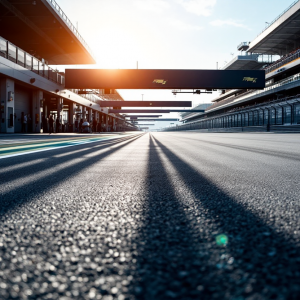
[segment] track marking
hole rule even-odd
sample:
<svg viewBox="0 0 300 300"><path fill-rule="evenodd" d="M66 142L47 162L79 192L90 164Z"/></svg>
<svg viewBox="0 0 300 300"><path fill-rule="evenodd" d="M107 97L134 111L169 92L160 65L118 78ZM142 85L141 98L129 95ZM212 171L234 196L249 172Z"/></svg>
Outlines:
<svg viewBox="0 0 300 300"><path fill-rule="evenodd" d="M64 140L58 139L60 140L56 142L50 141L48 143L42 142L38 143L38 142L25 145L23 144L6 146L0 149L0 159L35 153L57 149L69 147L86 144L109 140L118 138L126 136L130 136L134 134L126 134L124 135L112 135L104 137L97 137L85 138L74 140L75 139L69 140Z"/></svg>

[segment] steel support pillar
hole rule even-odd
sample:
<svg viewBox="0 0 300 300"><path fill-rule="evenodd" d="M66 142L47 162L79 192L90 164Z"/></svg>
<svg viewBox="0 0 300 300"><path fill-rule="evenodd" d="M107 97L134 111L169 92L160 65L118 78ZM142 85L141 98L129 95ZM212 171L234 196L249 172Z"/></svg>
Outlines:
<svg viewBox="0 0 300 300"><path fill-rule="evenodd" d="M1 80L0 89L1 100L0 117L0 132L9 133L14 133L15 131L15 122L17 118L15 117L18 117L21 121L21 116L16 116L15 111L15 97L14 99L15 84L13 80L5 78Z"/></svg>
<svg viewBox="0 0 300 300"><path fill-rule="evenodd" d="M75 122L76 114L75 109L76 111L76 104L73 102L69 104L69 128L66 130L69 131L74 132L75 130Z"/></svg>
<svg viewBox="0 0 300 300"><path fill-rule="evenodd" d="M43 101L43 91L39 90L35 90L37 91L33 91L32 100L32 117L31 115L32 122L30 126L34 127L32 129L31 127L33 133L40 133L42 130L42 119L43 107L42 103Z"/></svg>
<svg viewBox="0 0 300 300"><path fill-rule="evenodd" d="M82 117L83 121L86 121L86 116L87 114L86 107L82 106Z"/></svg>

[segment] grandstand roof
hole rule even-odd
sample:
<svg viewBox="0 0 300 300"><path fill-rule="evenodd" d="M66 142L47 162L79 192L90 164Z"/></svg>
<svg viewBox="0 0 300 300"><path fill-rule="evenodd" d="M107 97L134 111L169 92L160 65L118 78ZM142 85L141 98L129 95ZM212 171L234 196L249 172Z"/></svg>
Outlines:
<svg viewBox="0 0 300 300"><path fill-rule="evenodd" d="M253 55L244 55L238 56L233 59L222 68L224 70L257 70L261 68L261 67L266 64L263 62L259 62L258 59L259 55L255 54L251 54Z"/></svg>
<svg viewBox="0 0 300 300"><path fill-rule="evenodd" d="M269 24L267 28L261 33L251 42L247 51L249 53L259 53L280 55L284 55L292 51L296 48L300 46L299 42L300 32L300 1L298 0L291 5L281 14L273 21Z"/></svg>
<svg viewBox="0 0 300 300"><path fill-rule="evenodd" d="M0 36L6 39L22 49L38 58L44 58L48 63L57 65L62 64L92 64L96 62L88 46L77 30L55 1L56 0L38 0L34 1L30 0L0 0Z"/></svg>

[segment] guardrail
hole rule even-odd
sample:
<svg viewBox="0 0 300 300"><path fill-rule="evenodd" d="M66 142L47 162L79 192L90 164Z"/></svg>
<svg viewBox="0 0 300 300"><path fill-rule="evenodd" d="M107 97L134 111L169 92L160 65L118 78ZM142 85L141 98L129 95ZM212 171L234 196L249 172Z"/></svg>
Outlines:
<svg viewBox="0 0 300 300"><path fill-rule="evenodd" d="M35 73L45 78L61 85L64 85L65 81L64 76L60 74L55 70L49 67L46 63L39 60L13 44L0 36L0 56L4 57L9 60Z"/></svg>
<svg viewBox="0 0 300 300"><path fill-rule="evenodd" d="M265 68L266 74L271 72L284 65L295 60L300 57L300 51L288 57L277 63L276 64L266 68L266 70Z"/></svg>
<svg viewBox="0 0 300 300"><path fill-rule="evenodd" d="M79 40L82 43L92 56L94 56L90 48L86 42L83 38L79 33L77 29L72 23L55 0L46 0L57 13L69 28L75 35Z"/></svg>

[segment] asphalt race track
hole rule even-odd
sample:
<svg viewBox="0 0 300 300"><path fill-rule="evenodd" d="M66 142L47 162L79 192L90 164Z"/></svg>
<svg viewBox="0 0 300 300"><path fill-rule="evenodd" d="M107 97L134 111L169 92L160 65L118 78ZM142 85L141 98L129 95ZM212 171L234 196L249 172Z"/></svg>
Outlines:
<svg viewBox="0 0 300 300"><path fill-rule="evenodd" d="M99 299L108 300L143 299L147 300L166 299L228 299L232 300L289 299L300 299L300 134L257 134L180 132L170 133L132 134L96 141L4 158L0 159L0 299Z"/></svg>

